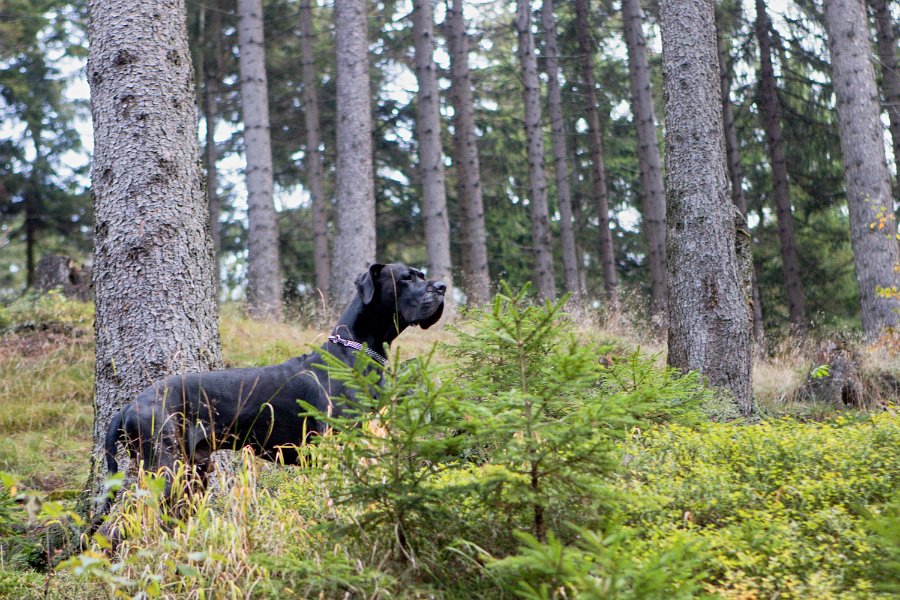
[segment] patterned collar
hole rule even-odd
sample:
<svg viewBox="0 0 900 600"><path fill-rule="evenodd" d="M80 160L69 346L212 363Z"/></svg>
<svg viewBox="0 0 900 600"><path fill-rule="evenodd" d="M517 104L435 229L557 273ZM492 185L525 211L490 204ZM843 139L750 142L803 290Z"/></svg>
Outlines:
<svg viewBox="0 0 900 600"><path fill-rule="evenodd" d="M387 359L379 353L371 349L356 341L345 339L336 334L327 337L329 342L341 345L360 351L360 350L380 364L383 368L387 366Z"/></svg>

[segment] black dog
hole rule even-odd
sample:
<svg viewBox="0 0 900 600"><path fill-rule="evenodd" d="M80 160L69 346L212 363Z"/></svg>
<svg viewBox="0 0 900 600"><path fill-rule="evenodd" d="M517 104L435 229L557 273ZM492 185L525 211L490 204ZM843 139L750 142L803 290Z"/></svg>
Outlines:
<svg viewBox="0 0 900 600"><path fill-rule="evenodd" d="M298 457L298 446L308 441L309 435L325 433L327 426L319 420L302 416L298 400L302 400L324 413L338 416L343 408L341 398L352 399L352 391L330 378L321 355L328 352L351 366L363 350L384 365L386 358L380 353L409 325L418 325L425 329L437 322L442 315L446 285L437 281L426 280L422 272L400 264L374 264L355 281L357 293L344 312L328 340L319 350L273 366L194 373L169 377L150 386L114 417L107 431L105 447L107 467L110 474L118 471L116 455L118 441L123 441L133 460L143 460L145 469L174 468L176 460L191 465L204 480L211 453L218 449L236 449L250 445L262 458L295 462Z"/></svg>

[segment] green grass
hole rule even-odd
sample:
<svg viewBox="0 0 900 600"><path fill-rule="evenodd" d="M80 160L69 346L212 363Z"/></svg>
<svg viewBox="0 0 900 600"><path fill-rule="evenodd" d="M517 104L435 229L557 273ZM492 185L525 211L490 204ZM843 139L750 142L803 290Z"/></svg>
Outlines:
<svg viewBox="0 0 900 600"><path fill-rule="evenodd" d="M88 336L74 339L37 332L26 336L6 336L0 339L0 428L5 434L0 441L0 470L17 474L27 487L44 492L78 488L83 484L87 473L86 457L91 448L93 367L93 342Z"/></svg>

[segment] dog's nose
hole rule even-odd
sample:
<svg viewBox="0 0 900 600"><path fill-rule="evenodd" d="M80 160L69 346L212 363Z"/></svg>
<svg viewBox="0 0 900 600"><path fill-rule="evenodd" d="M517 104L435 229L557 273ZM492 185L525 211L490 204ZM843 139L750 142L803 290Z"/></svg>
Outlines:
<svg viewBox="0 0 900 600"><path fill-rule="evenodd" d="M437 281L432 284L432 286L435 290L436 291L442 295L444 295L447 289L447 285L441 282Z"/></svg>

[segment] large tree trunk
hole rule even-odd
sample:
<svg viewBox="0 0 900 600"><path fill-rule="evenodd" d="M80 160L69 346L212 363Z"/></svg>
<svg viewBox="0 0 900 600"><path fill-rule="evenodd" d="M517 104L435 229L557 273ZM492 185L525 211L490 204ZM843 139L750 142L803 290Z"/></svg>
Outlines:
<svg viewBox="0 0 900 600"><path fill-rule="evenodd" d="M861 303L861 315L864 332L869 337L877 336L885 328L899 323L900 299L879 297L878 288L900 287L900 273L895 269L900 262L900 251L896 237L896 220L889 218L884 229L869 226L877 221L879 212L891 218L892 201L874 71L870 58L870 39L865 11L862 0L830 0L823 5L831 57L846 189L849 205L851 236Z"/></svg>
<svg viewBox="0 0 900 600"><path fill-rule="evenodd" d="M742 281L735 248L735 211L728 190L713 2L706 0L662 0L660 4L666 108L667 242L669 330L668 337L668 364L684 371L697 370L707 377L710 384L730 390L742 414L749 415L754 411L751 386L750 310L742 288Z"/></svg>
<svg viewBox="0 0 900 600"><path fill-rule="evenodd" d="M571 195L569 180L566 143L559 76L559 51L557 42L553 0L543 0L542 17L542 26L544 38L544 63L548 81L548 110L550 118L552 149L554 162L556 186L561 221L560 226L565 289L572 294L579 294L578 264L575 245Z"/></svg>
<svg viewBox="0 0 900 600"><path fill-rule="evenodd" d="M638 143L638 155L640 175L640 192L643 207L644 229L647 240L651 282L651 294L654 314L664 319L666 312L665 220L665 195L658 142L646 43L642 29L643 13L639 0L622 0L622 9L625 39L628 48L633 120L635 125Z"/></svg>
<svg viewBox="0 0 900 600"><path fill-rule="evenodd" d="M434 60L434 30L432 0L414 0L412 17L415 52L415 67L418 86L416 131L419 150L419 168L422 185L422 203L429 274L430 278L439 280L451 285L452 268L451 264L449 222L447 208L442 146L438 82ZM447 301L451 300L453 294L447 293Z"/></svg>
<svg viewBox="0 0 900 600"><path fill-rule="evenodd" d="M256 318L278 320L282 318L282 284L280 271L278 227L273 198L273 176L264 44L262 0L238 0L239 33L241 88L248 200L248 297L250 313Z"/></svg>
<svg viewBox="0 0 900 600"><path fill-rule="evenodd" d="M773 197L776 209L783 271L783 277L789 308L789 319L796 333L805 335L807 325L806 321L804 297L800 274L800 266L796 245L783 138L781 126L782 114L772 60L772 53L770 32L771 24L763 0L756 0L757 19L755 29L760 51L759 86L759 106L767 141L772 175Z"/></svg>
<svg viewBox="0 0 900 600"><path fill-rule="evenodd" d="M890 4L887 0L870 0L876 23L878 56L881 66L884 105L888 114L893 147L894 159L897 170L897 192L900 196L900 66L897 59L897 41L894 28L895 21L891 13Z"/></svg>
<svg viewBox="0 0 900 600"><path fill-rule="evenodd" d="M541 117L540 85L538 75L530 5L527 0L518 0L516 27L518 34L518 51L522 69L526 140L528 152L530 201L532 225L532 240L534 248L534 284L539 299L554 299L556 295L551 233L547 200L547 189L544 162L544 150Z"/></svg>
<svg viewBox="0 0 900 600"><path fill-rule="evenodd" d="M310 0L301 0L299 16L300 34L300 47L303 83L303 97L306 132L305 168L307 184L312 200L313 231L314 239L314 263L317 288L324 294L330 293L331 285L331 271L328 234L328 205L324 192L323 157L320 149L321 141L318 90L319 81L316 75L312 13Z"/></svg>
<svg viewBox="0 0 900 600"><path fill-rule="evenodd" d="M608 192L606 183L601 130L595 81L593 71L594 52L595 48L591 41L589 21L589 0L576 0L576 32L578 40L587 119L589 130L589 144L591 156L593 185L592 190L599 223L599 248L607 300L614 304L618 304L617 280L613 242L610 227Z"/></svg>
<svg viewBox="0 0 900 600"><path fill-rule="evenodd" d="M354 283L355 277L375 261L376 244L372 130L367 35L367 0L335 0L335 10L337 111L336 230L332 267L332 295L335 302L342 304L355 292Z"/></svg>
<svg viewBox="0 0 900 600"><path fill-rule="evenodd" d="M747 216L748 209L746 195L743 188L743 173L739 148L736 134L734 113L731 102L731 73L729 52L724 42L724 35L717 27L717 44L719 61L723 122L725 137L728 171L731 184L732 200L740 216L740 227L748 231ZM749 252L750 268L752 272L749 292L745 289L745 294L753 301L753 333L755 342L760 355L766 355L766 342L758 279L758 270L753 260L752 243L748 246ZM721 22L717 15L717 22L721 27ZM763 221L760 220L760 229Z"/></svg>
<svg viewBox="0 0 900 600"><path fill-rule="evenodd" d="M90 0L88 78L91 88L94 146L91 176L95 216L93 278L96 307L95 322L96 350L93 456L96 464L103 455L103 437L112 416L152 381L173 373L208 370L222 367L213 276L214 263L196 134L194 78L187 38L185 3L181 0L148 0L139 4L128 0ZM95 473L102 478L103 465Z"/></svg>
<svg viewBox="0 0 900 600"><path fill-rule="evenodd" d="M221 203L218 193L218 173L217 169L218 151L215 140L215 131L218 118L218 98L220 91L220 82L223 72L223 59L222 38L223 34L222 15L218 0L213 0L209 8L209 29L204 29L201 35L204 41L202 69L203 73L203 108L206 124L205 143L206 191L210 220L210 230L217 267L221 249L221 232L220 227ZM218 268L216 268L215 281L218 286Z"/></svg>
<svg viewBox="0 0 900 600"><path fill-rule="evenodd" d="M452 0L452 6L447 6L447 31L450 60L451 89L450 96L454 111L454 163L456 167L456 189L461 211L462 255L463 284L470 304L477 305L490 301L490 278L488 265L482 189L480 182L480 165L476 140L473 102L468 61L468 43L462 11L462 0Z"/></svg>

